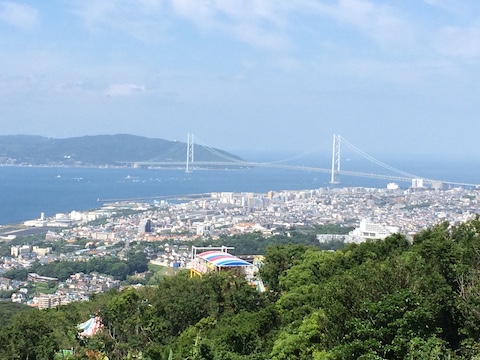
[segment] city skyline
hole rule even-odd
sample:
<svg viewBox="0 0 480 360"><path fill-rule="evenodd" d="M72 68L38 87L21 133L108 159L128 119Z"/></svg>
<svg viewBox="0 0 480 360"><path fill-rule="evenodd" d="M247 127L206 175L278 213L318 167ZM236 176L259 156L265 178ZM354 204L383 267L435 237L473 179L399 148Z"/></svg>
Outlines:
<svg viewBox="0 0 480 360"><path fill-rule="evenodd" d="M341 135L372 155L391 154L476 155L479 78L480 34L480 4L469 1L437 0L410 1L348 0L329 1L299 0L281 3L271 0L219 0L189 1L185 0L59 1L42 2L31 1L0 1L0 83L2 128L0 134L30 134L61 138L88 135L125 133L185 142L187 133L193 133L209 145L240 154L246 152L292 152L319 149L331 151L333 133Z"/></svg>

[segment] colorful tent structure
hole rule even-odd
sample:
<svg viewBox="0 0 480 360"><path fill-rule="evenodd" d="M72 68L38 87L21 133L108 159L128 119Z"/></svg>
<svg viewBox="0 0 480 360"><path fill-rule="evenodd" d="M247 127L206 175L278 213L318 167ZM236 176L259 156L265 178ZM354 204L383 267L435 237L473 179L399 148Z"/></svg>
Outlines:
<svg viewBox="0 0 480 360"><path fill-rule="evenodd" d="M228 253L228 249L232 249L234 248L224 246L220 247L200 247L192 246L191 258L189 266L190 268L190 277L199 276L209 272L229 271L233 271L244 276L248 283L255 287L258 291L263 292L265 291L265 287L261 279L258 275L258 270L263 264L263 257L259 256L253 257L253 264Z"/></svg>
<svg viewBox="0 0 480 360"><path fill-rule="evenodd" d="M230 267L247 266L251 266L251 264L244 260L238 258L228 253L221 251L208 251L198 254L197 256L203 259L212 266L219 267Z"/></svg>
<svg viewBox="0 0 480 360"><path fill-rule="evenodd" d="M198 247L192 246L192 251L190 265L190 276L202 276L202 274L213 271L223 271L235 269L239 269L241 273L245 273L248 269L252 267L252 264L233 255L227 252L229 248L224 246L215 248L213 247Z"/></svg>
<svg viewBox="0 0 480 360"><path fill-rule="evenodd" d="M88 320L76 326L81 332L78 334L83 337L89 337L95 335L96 332L103 326L99 317L98 316L96 317L92 317Z"/></svg>

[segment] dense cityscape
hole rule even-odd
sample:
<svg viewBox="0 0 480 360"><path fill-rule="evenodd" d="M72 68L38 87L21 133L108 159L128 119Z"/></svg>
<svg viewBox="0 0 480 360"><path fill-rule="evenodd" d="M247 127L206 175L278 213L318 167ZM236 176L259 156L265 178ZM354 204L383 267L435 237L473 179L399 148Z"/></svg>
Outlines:
<svg viewBox="0 0 480 360"><path fill-rule="evenodd" d="M315 233L319 242L339 240L343 243L358 243L371 239L382 239L394 233L401 233L410 238L423 229L444 222L454 225L470 220L480 212L479 190L458 187L449 189L435 189L414 185L404 189L390 183L387 189L363 188L322 188L313 190L269 192L265 194L227 192L206 194L194 200L171 204L165 201L148 203L140 202L120 202L106 204L101 208L85 212L74 211L48 218L41 214L38 219L25 221L21 229L3 232L4 245L23 234L43 230L44 247L26 244L10 245L10 254L1 258L0 273L22 268L28 269L35 261L44 264L57 261L87 261L93 258L111 256L125 260L131 243L189 242L201 239L217 239L221 236L228 236L255 233L268 237L299 228L312 228L319 225L337 225L354 230L346 234L329 234ZM26 281L4 278L0 278L0 291L8 295L13 302L27 303L42 309L81 300L88 300L89 295L122 286L118 278L97 273L89 274L80 273L72 274L64 281L30 273ZM143 249L151 263L172 268L188 268L191 260L189 246L153 248L146 245ZM28 285L36 282L44 283L53 282L54 293L44 294L39 291L27 291ZM52 245L60 242L72 245L52 252ZM82 238L81 246L76 242Z"/></svg>

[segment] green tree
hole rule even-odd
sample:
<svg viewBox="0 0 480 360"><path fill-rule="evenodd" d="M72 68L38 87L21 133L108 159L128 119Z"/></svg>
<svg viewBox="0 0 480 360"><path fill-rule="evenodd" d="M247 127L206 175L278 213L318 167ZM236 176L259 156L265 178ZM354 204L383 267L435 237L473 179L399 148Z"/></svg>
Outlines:
<svg viewBox="0 0 480 360"><path fill-rule="evenodd" d="M355 359L368 354L376 354L385 359L398 359L405 358L409 352L412 342L415 338L424 339L435 338L441 330L436 326L439 314L437 309L420 295L406 290L387 295L383 301L373 302L368 301L362 307L359 317L352 318L348 321L350 330L346 338L354 340L337 348L342 350L343 357L349 359Z"/></svg>
<svg viewBox="0 0 480 360"><path fill-rule="evenodd" d="M302 245L277 245L267 248L264 266L260 270L260 276L266 284L269 290L273 292L275 297L281 290L279 282L280 277L284 276L287 270L300 260L302 256L309 247Z"/></svg>
<svg viewBox="0 0 480 360"><path fill-rule="evenodd" d="M30 311L26 312L22 312L14 316L8 324L0 330L0 358L5 359L37 360L44 359L52 359L54 353L64 346L69 347L75 344L73 336L76 332L75 326L66 322L62 314L55 311Z"/></svg>
<svg viewBox="0 0 480 360"><path fill-rule="evenodd" d="M276 340L271 353L271 360L277 360L311 359L320 356L329 345L327 336L325 336L330 323L322 310L317 310L304 318L300 325L296 327L287 328L280 333Z"/></svg>
<svg viewBox="0 0 480 360"><path fill-rule="evenodd" d="M148 270L148 260L145 253L143 252L135 252L129 254L127 263L128 267L128 273L131 274L138 273L142 273Z"/></svg>

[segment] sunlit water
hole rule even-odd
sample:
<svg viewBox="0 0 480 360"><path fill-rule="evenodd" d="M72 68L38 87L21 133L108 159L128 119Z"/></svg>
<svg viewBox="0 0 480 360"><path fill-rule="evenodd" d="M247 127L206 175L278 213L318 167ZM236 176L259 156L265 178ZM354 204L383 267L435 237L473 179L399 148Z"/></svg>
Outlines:
<svg viewBox="0 0 480 360"><path fill-rule="evenodd" d="M0 167L0 224L16 223L28 219L38 218L43 211L47 217L57 213L96 208L102 205L96 199L114 199L147 198L221 191L250 192L265 193L270 190L290 190L313 189L332 186L329 182L331 175L324 173L263 168L255 168L240 170L204 170L187 173L183 170L138 169L62 168L32 167ZM474 183L480 183L479 163L461 163L448 161L426 162L403 161L393 166L425 178ZM384 187L391 181L354 177L342 177L340 186ZM389 173L369 163L344 159L341 167L346 170L380 173ZM400 186L409 187L409 183L399 183ZM329 168L327 163L320 166Z"/></svg>

